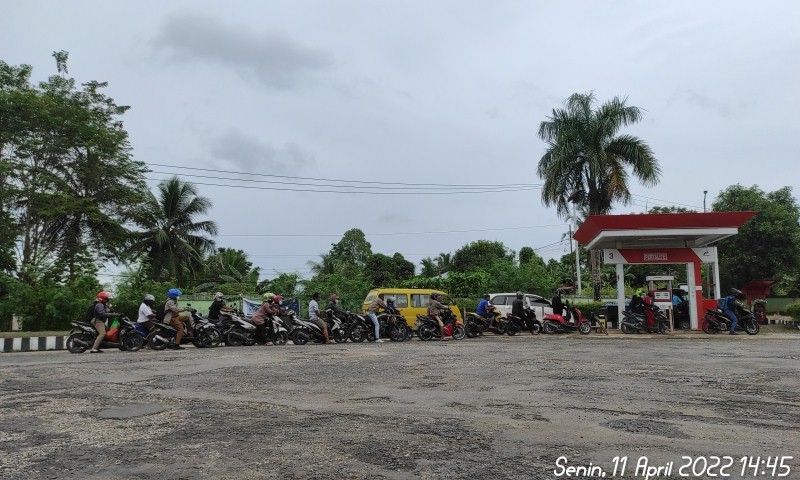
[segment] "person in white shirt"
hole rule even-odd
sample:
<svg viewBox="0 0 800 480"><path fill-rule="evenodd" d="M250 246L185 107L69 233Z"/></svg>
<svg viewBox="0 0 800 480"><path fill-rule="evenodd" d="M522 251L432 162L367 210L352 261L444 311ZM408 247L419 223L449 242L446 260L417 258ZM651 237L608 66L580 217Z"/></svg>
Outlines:
<svg viewBox="0 0 800 480"><path fill-rule="evenodd" d="M154 296L150 294L146 294L141 305L140 304L137 323L143 326L148 331L152 329L154 320L156 316L152 309L153 304L155 300Z"/></svg>
<svg viewBox="0 0 800 480"><path fill-rule="evenodd" d="M321 313L319 308L318 301L320 299L320 295L317 291L312 295L312 299L309 303L309 319L318 325L322 331L325 339L325 343L328 344L334 343L329 337L328 328L327 324L321 317Z"/></svg>

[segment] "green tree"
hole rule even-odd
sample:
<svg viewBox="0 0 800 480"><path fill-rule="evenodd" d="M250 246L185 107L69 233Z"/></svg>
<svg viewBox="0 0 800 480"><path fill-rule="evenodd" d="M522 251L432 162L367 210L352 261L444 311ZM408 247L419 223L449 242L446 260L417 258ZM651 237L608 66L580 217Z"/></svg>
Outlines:
<svg viewBox="0 0 800 480"><path fill-rule="evenodd" d="M438 275L438 269L435 261L431 257L427 257L421 261L422 270L420 274L421 277L434 277Z"/></svg>
<svg viewBox="0 0 800 480"><path fill-rule="evenodd" d="M651 208L648 212L650 214L658 214L681 213L698 213L694 210L688 209L684 207L679 207L674 205L672 206L655 206Z"/></svg>
<svg viewBox="0 0 800 480"><path fill-rule="evenodd" d="M256 291L259 283L260 267L254 267L243 250L220 248L205 260L202 269L198 274L203 282L195 288L199 291L221 290L225 293L251 293Z"/></svg>
<svg viewBox="0 0 800 480"><path fill-rule="evenodd" d="M332 260L336 263L343 263L352 265L363 268L372 254L371 245L366 239L364 233L359 229L355 228L347 231L339 242L333 245L329 254Z"/></svg>
<svg viewBox="0 0 800 480"><path fill-rule="evenodd" d="M537 256L533 248L525 246L521 248L519 252L519 262L521 266L530 262Z"/></svg>
<svg viewBox="0 0 800 480"><path fill-rule="evenodd" d="M176 177L158 183L158 198L150 192L145 204L135 215L133 219L135 223L142 231L136 234L130 251L147 262L150 267L150 277L156 280L175 278L182 285L187 285L203 267L203 261L206 255L214 250L214 241L207 236L217 235L217 227L214 221L198 221L197 217L206 213L212 206L210 199L198 195L197 189L193 184L181 181Z"/></svg>
<svg viewBox="0 0 800 480"><path fill-rule="evenodd" d="M629 203L631 199L628 170L646 186L656 185L660 176L660 167L649 146L640 138L629 135L618 135L619 129L642 120L643 112L637 107L626 105L626 99L614 98L598 107L594 93L582 94L575 93L567 99L563 108L554 109L546 121L541 122L538 133L548 146L538 165L537 174L543 179L542 200L545 206L555 206L560 217L569 216L571 203L585 208L588 215L601 215L608 214L616 202ZM595 250L591 254L593 291L595 299L599 300L601 282L599 256Z"/></svg>
<svg viewBox="0 0 800 480"><path fill-rule="evenodd" d="M368 260L364 269L365 275L370 281L374 287L383 286L388 286L395 282L413 277L414 271L414 263L407 261L400 253L396 253L391 257L381 254L373 254Z"/></svg>
<svg viewBox="0 0 800 480"><path fill-rule="evenodd" d="M486 271L491 266L498 262L504 262L510 265L513 263L514 255L502 242L482 240L478 240L462 247L454 253L452 262L453 266L453 271L460 272L466 272L480 270Z"/></svg>
<svg viewBox="0 0 800 480"><path fill-rule="evenodd" d="M31 68L26 65L15 67L0 61L0 190L0 218L6 226L12 226L13 238L20 241L20 255L13 263L19 278L28 283L34 282L45 272L58 274L54 267L65 270L70 279L76 279L87 267L76 262L95 258L123 260L128 256L125 246L129 233L124 225L140 202L145 188L143 175L146 170L144 164L133 160L127 134L120 118L130 108L118 105L101 91L108 84L94 81L87 82L78 90L75 80L67 77L67 52L54 52L58 73L36 86L30 83Z"/></svg>
<svg viewBox="0 0 800 480"><path fill-rule="evenodd" d="M766 193L755 185L749 188L738 185L734 185L721 192L712 205L713 211L755 211L759 213L740 228L738 234L727 238L717 243L720 262L720 280L723 290L733 287L739 287L751 280L761 279L796 280L800 266L800 209L797 202L792 195L792 188L787 186L773 192Z"/></svg>

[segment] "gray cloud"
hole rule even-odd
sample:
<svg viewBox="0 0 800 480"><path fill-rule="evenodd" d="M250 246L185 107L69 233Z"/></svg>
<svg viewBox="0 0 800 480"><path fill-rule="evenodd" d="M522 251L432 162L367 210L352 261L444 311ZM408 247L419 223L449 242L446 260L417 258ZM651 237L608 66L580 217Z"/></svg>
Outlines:
<svg viewBox="0 0 800 480"><path fill-rule="evenodd" d="M275 147L268 143L263 142L253 136L246 135L236 130L232 130L216 139L211 146L210 152L215 159L215 165L219 165L219 161L225 161L245 172L296 173L316 164L316 160L313 155L294 143L287 143L281 147Z"/></svg>
<svg viewBox="0 0 800 480"><path fill-rule="evenodd" d="M172 60L180 62L198 61L230 68L246 81L255 81L274 90L290 90L311 80L316 75L330 68L334 61L328 52L303 46L292 39L274 32L257 33L248 29L225 25L211 17L197 14L169 15L152 43Z"/></svg>

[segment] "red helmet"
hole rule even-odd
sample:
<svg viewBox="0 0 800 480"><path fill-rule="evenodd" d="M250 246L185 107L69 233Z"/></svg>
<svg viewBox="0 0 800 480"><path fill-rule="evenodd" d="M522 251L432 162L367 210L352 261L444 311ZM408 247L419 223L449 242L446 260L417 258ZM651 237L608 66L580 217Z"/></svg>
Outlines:
<svg viewBox="0 0 800 480"><path fill-rule="evenodd" d="M282 298L282 296L278 295L276 295L273 300L273 302L279 304L281 302Z"/></svg>
<svg viewBox="0 0 800 480"><path fill-rule="evenodd" d="M97 294L97 300L101 302L102 303L106 303L111 299L111 295L107 292L103 291Z"/></svg>

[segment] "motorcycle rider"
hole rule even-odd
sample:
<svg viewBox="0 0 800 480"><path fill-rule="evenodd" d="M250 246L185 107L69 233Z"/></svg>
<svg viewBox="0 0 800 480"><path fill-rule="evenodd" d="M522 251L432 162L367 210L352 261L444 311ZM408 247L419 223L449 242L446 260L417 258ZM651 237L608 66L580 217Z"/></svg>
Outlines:
<svg viewBox="0 0 800 480"><path fill-rule="evenodd" d="M327 304L326 310L331 310L336 315L341 318L344 318L348 313L346 310L339 307L338 303L341 298L335 293L330 296L328 306Z"/></svg>
<svg viewBox="0 0 800 480"><path fill-rule="evenodd" d="M444 310L448 310L450 308L440 302L441 295L435 292L430 294L430 302L427 310L428 316L434 319L438 322L440 329L441 337L441 341L446 341L450 340L445 337L445 333L444 324L441 318L441 314Z"/></svg>
<svg viewBox="0 0 800 480"><path fill-rule="evenodd" d="M280 314L279 299L276 303L275 298L281 299L271 292L264 293L262 304L258 311L254 313L251 319L256 326L256 340L266 346L272 346L274 339L274 327L271 316Z"/></svg>
<svg viewBox="0 0 800 480"><path fill-rule="evenodd" d="M645 292L643 288L638 288L634 293L631 298L630 305L630 311L635 314L644 314L644 302L643 297L645 296Z"/></svg>
<svg viewBox="0 0 800 480"><path fill-rule="evenodd" d="M220 314L223 312L231 312L234 310L231 308L226 306L224 299L224 294L221 292L216 292L213 297L213 301L209 308L208 319L214 322L219 321Z"/></svg>
<svg viewBox="0 0 800 480"><path fill-rule="evenodd" d="M722 311L730 318L731 322L729 333L731 335L739 335L735 330L738 322L738 319L735 312L738 302L738 298L742 298L744 295L741 291L735 288L731 288L729 295L725 299L724 307Z"/></svg>
<svg viewBox="0 0 800 480"><path fill-rule="evenodd" d="M524 306L523 297L524 299L524 295L521 291L517 291L515 296L516 298L512 302L511 315L519 318L524 320L526 317Z"/></svg>
<svg viewBox="0 0 800 480"><path fill-rule="evenodd" d="M185 348L181 346L181 341L184 335L190 317L184 313L192 310L187 307L184 308L178 307L177 303L180 295L183 293L178 288L173 288L167 291L168 298L164 305L164 317L163 322L175 328L177 332L174 343L168 347L179 350Z"/></svg>
<svg viewBox="0 0 800 480"><path fill-rule="evenodd" d="M329 338L328 325L321 317L321 313L318 302L320 299L320 295L318 292L314 292L308 306L309 316L309 320L317 324L322 331L325 339L325 344L330 344L335 343Z"/></svg>
<svg viewBox="0 0 800 480"><path fill-rule="evenodd" d="M563 316L564 310L564 306L563 301L561 297L561 290L557 289L554 294L551 301L552 310L555 315Z"/></svg>
<svg viewBox="0 0 800 480"><path fill-rule="evenodd" d="M366 316L371 320L374 326L375 335L376 339L376 343L383 343L383 341L380 337L380 326L379 322L377 318L377 314L380 309L388 309L388 307L383 300L385 294L379 294L370 304L367 310Z"/></svg>
<svg viewBox="0 0 800 480"><path fill-rule="evenodd" d="M110 307L108 303L112 297L108 292L102 291L97 294L96 299L94 303L92 324L98 333L90 353L104 353L99 348L105 338L106 332L106 328L105 321L110 318L120 317L120 313L113 313L109 311Z"/></svg>
<svg viewBox="0 0 800 480"><path fill-rule="evenodd" d="M649 333L656 331L655 320L655 315L653 309L654 291L649 291L643 299L643 307L645 312L646 318L646 325Z"/></svg>
<svg viewBox="0 0 800 480"><path fill-rule="evenodd" d="M146 331L150 331L153 327L153 323L156 317L156 316L152 309L155 299L152 294L146 294L143 299L138 311L138 316L137 323L143 327Z"/></svg>

